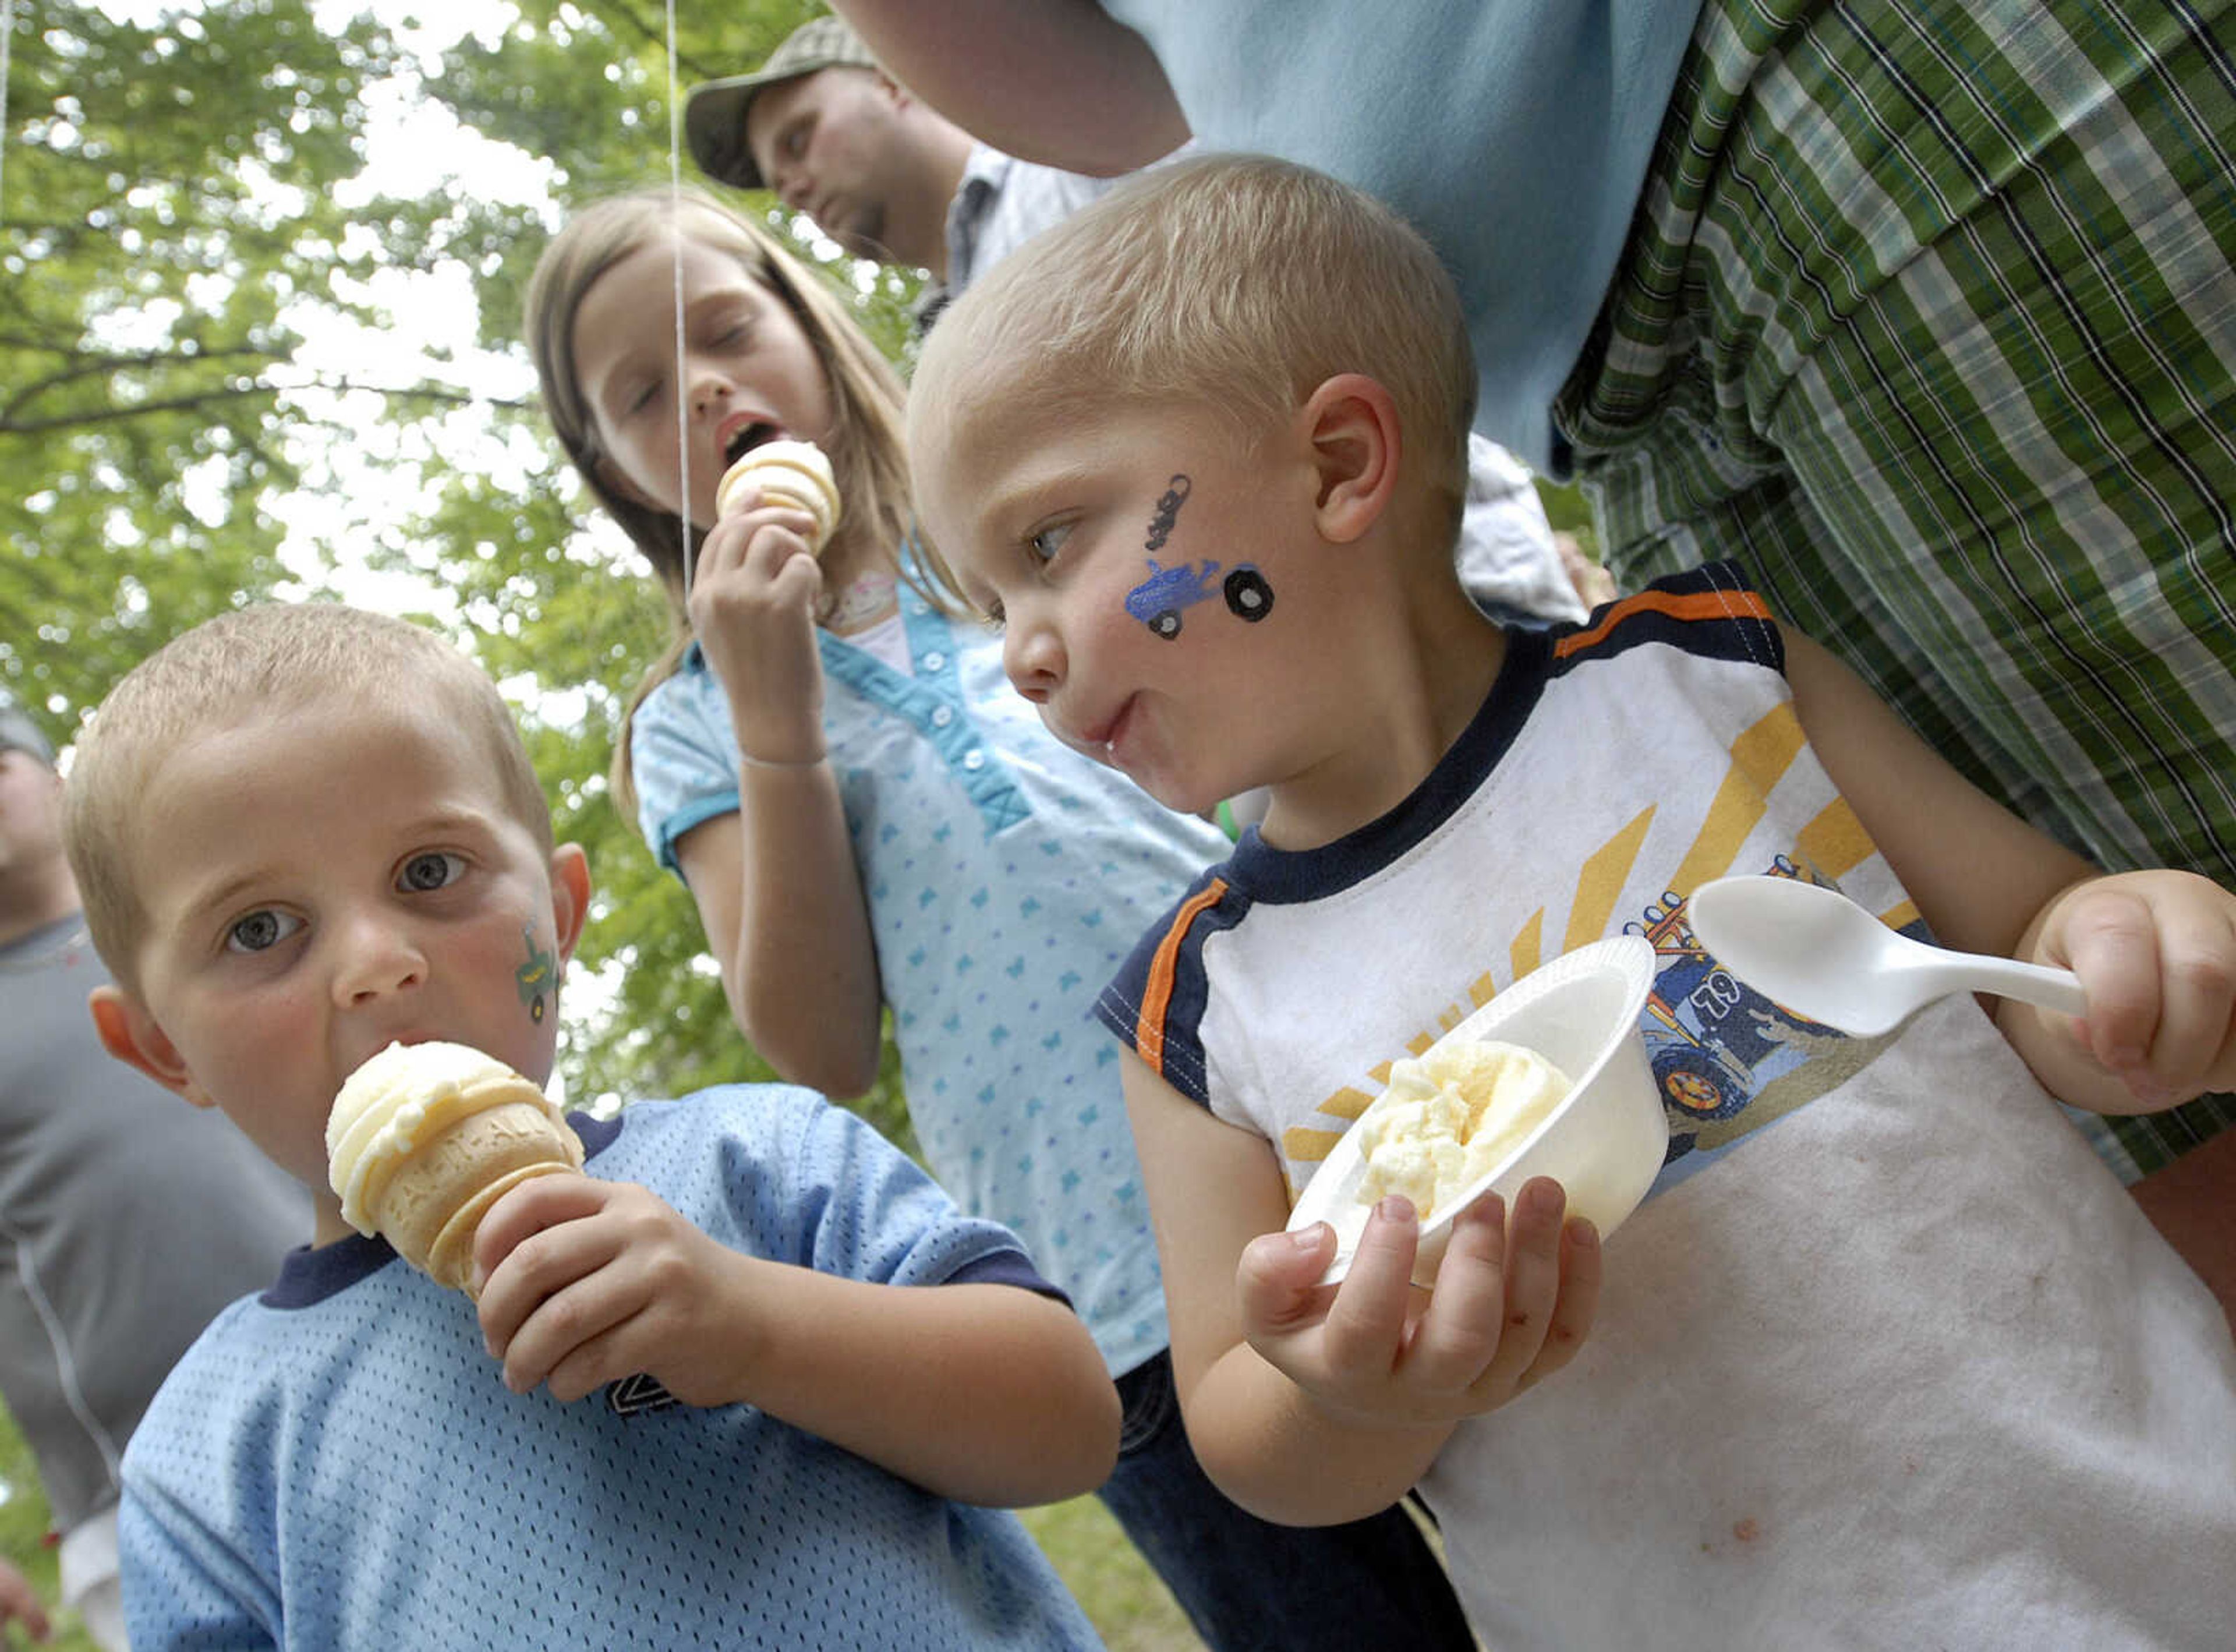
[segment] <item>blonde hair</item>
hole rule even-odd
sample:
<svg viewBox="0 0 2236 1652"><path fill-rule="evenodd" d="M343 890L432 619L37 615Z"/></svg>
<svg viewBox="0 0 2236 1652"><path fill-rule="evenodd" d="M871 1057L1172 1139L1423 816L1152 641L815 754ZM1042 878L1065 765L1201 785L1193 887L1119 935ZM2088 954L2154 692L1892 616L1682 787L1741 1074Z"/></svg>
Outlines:
<svg viewBox="0 0 2236 1652"><path fill-rule="evenodd" d="M1455 532L1466 487L1466 440L1476 385L1463 313L1451 280L1423 238L1383 205L1326 174L1267 157L1210 155L1151 168L1018 249L950 306L927 341L914 379L914 429L963 430L988 411L1022 420L1116 402L1184 404L1215 413L1246 444L1291 414L1320 382L1346 372L1371 376L1392 393L1403 426L1404 474L1443 499Z"/></svg>
<svg viewBox="0 0 2236 1652"><path fill-rule="evenodd" d="M128 991L137 991L136 959L148 919L134 879L135 826L145 787L165 756L198 736L245 722L262 713L326 699L391 701L406 694L434 705L480 740L516 819L529 828L548 854L554 842L549 809L510 708L485 672L440 635L402 620L332 603L265 603L220 615L181 635L134 668L110 692L77 744L65 792L65 843L93 943L113 977Z"/></svg>
<svg viewBox="0 0 2236 1652"><path fill-rule="evenodd" d="M891 565L941 609L961 613L966 607L957 589L930 588L899 560L899 547L917 530L910 494L902 419L905 393L899 378L842 300L767 229L699 190L661 186L606 198L573 216L545 248L530 279L523 306L523 332L538 373L543 405L561 444L591 490L648 559L669 598L674 635L628 702L611 773L618 808L635 825L636 813L628 729L645 696L675 671L692 639L686 604L685 556L696 556L701 535L678 515L634 502L609 485L593 414L582 394L573 339L577 311L592 286L613 266L671 232L735 257L746 273L783 303L799 322L823 370L832 394L835 425L825 442L842 498L842 517L863 531Z"/></svg>

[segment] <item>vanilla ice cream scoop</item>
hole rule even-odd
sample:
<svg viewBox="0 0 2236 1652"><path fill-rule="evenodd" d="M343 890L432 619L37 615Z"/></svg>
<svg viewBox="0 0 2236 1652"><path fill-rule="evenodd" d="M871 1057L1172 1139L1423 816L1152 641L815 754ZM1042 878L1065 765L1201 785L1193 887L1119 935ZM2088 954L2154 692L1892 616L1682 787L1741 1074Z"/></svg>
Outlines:
<svg viewBox="0 0 2236 1652"><path fill-rule="evenodd" d="M831 461L813 443L793 440L773 440L753 447L730 466L718 484L715 503L716 517L723 516L748 487L758 489L766 500L801 509L815 518L816 527L811 539L811 550L819 556L835 530L843 510Z"/></svg>
<svg viewBox="0 0 2236 1652"><path fill-rule="evenodd" d="M473 1239L482 1218L504 1192L530 1177L582 1168L582 1143L539 1086L495 1058L462 1044L431 1042L410 1045L393 1043L362 1064L345 1083L330 1112L326 1132L330 1181L346 1221L361 1233L383 1234L404 1259L447 1287L465 1289L471 1274Z"/></svg>
<svg viewBox="0 0 2236 1652"><path fill-rule="evenodd" d="M1421 1214L1412 1281L1432 1288L1458 1211L1492 1190L1510 1201L1532 1178L1547 1177L1565 1189L1568 1215L1589 1221L1604 1238L1611 1236L1646 1196L1667 1157L1669 1125L1641 1025L1660 967L1655 945L1639 934L1625 934L1584 944L1525 973L1459 1020L1415 1059L1393 1061L1384 1091L1341 1134L1300 1187L1286 1227L1300 1234L1324 1221L1333 1229L1337 1249L1319 1282L1333 1286L1348 1274L1378 1201L1387 1192L1404 1192ZM1368 1136L1386 1137L1383 1175L1368 1192ZM1431 1186L1422 1166L1440 1169Z"/></svg>
<svg viewBox="0 0 2236 1652"><path fill-rule="evenodd" d="M1393 1062L1385 1094L1358 1121L1365 1168L1358 1185L1358 1200L1369 1206L1391 1192L1404 1195L1423 1220L1496 1168L1569 1092L1570 1080L1541 1055L1522 1046L1497 1041L1446 1041L1435 1044L1422 1057Z"/></svg>

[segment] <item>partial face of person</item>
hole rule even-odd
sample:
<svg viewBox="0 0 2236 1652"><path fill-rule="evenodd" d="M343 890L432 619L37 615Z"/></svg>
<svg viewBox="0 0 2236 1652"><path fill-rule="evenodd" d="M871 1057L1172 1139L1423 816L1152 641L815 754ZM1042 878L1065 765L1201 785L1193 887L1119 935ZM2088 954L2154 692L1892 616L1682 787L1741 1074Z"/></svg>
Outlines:
<svg viewBox="0 0 2236 1652"><path fill-rule="evenodd" d="M746 144L765 181L787 205L810 217L822 231L857 257L891 261L892 254L885 238L888 217L898 209L893 194L906 186L905 133L899 120L896 88L874 70L834 66L761 90L747 109Z"/></svg>
<svg viewBox="0 0 2236 1652"><path fill-rule="evenodd" d="M56 772L29 751L0 747L0 898L4 898L5 887L19 879L46 874L59 864L62 856L61 782Z"/></svg>
<svg viewBox="0 0 2236 1652"><path fill-rule="evenodd" d="M383 707L331 698L196 736L163 760L146 786L132 853L148 925L138 958L144 1009L135 1026L157 1077L199 1104L219 1106L266 1154L314 1189L326 1189L325 1123L337 1090L357 1066L392 1041L450 1040L477 1047L542 1083L553 1066L558 967L572 951L589 891L581 852L569 846L549 856L511 810L482 741L437 708Z"/></svg>
<svg viewBox="0 0 2236 1652"><path fill-rule="evenodd" d="M783 300L749 273L734 253L684 237L681 246L686 425L678 435L675 242L662 236L616 261L592 284L577 307L571 335L582 392L609 464L608 480L649 505L684 516L682 455L689 452L689 518L703 528L714 523L715 490L725 470L740 454L768 439L788 438L827 444L834 419L828 378L800 322Z"/></svg>
<svg viewBox="0 0 2236 1652"><path fill-rule="evenodd" d="M1314 529L1315 472L1305 444L1273 439L1254 453L1199 416L1135 408L1031 420L1029 431L999 419L932 434L915 456L919 510L968 595L1003 624L1006 672L1059 740L1124 773L1167 806L1198 813L1248 787L1285 779L1312 761L1312 730L1329 691L1311 663L1321 648L1338 646L1327 588L1334 563Z"/></svg>

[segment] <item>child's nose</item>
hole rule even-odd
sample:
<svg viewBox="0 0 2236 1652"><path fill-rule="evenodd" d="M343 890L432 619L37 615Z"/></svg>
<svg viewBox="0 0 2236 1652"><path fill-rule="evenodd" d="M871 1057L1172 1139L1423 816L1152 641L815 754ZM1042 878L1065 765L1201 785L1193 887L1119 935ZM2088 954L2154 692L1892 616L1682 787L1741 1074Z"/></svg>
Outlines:
<svg viewBox="0 0 2236 1652"><path fill-rule="evenodd" d="M727 378L717 370L702 364L694 367L692 385L693 405L696 412L702 416L727 408L731 389Z"/></svg>
<svg viewBox="0 0 2236 1652"><path fill-rule="evenodd" d="M1017 691L1026 699L1037 704L1046 702L1062 682L1063 661L1062 645L1051 629L1044 625L1018 623L1013 619L1005 635L1003 661L1005 671Z"/></svg>
<svg viewBox="0 0 2236 1652"><path fill-rule="evenodd" d="M424 951L402 925L365 920L353 925L339 938L344 951L333 980L336 1002L343 1007L361 1006L426 982L429 963Z"/></svg>

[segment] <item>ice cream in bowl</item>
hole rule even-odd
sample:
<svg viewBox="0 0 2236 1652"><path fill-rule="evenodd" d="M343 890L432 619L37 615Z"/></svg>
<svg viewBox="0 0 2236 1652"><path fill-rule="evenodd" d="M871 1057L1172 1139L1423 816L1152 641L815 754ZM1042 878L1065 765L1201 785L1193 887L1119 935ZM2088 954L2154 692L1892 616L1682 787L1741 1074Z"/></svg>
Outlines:
<svg viewBox="0 0 2236 1652"><path fill-rule="evenodd" d="M1345 1134L1298 1199L1287 1226L1292 1232L1325 1220L1337 1234L1337 1254L1322 1281L1333 1284L1347 1273L1372 1206L1387 1193L1404 1194L1422 1216L1415 1281L1431 1284L1456 1214L1494 1189L1509 1201L1528 1180L1544 1175L1563 1184L1570 1213L1590 1220L1604 1238L1635 1209L1663 1164L1668 1129L1638 1023L1654 980L1654 949L1641 936L1622 936L1584 946L1533 971L1453 1027L1418 1056L1393 1062L1387 1086Z"/></svg>

